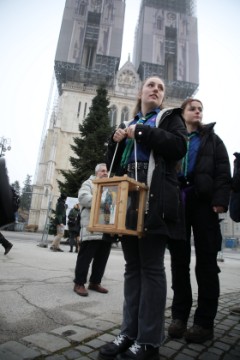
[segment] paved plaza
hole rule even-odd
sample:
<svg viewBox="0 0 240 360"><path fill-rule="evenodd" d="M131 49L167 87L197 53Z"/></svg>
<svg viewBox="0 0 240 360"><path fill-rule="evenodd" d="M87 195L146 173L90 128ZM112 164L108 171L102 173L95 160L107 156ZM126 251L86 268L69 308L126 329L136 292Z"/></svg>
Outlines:
<svg viewBox="0 0 240 360"><path fill-rule="evenodd" d="M98 350L105 343L112 340L119 331L122 315L124 259L122 255L121 246L113 246L103 281L103 286L109 289L109 294L100 294L89 290L89 296L85 298L79 296L73 292L73 279L77 253L69 253L69 246L62 243L63 253L53 253L47 248L39 246L42 242L42 235L37 233L11 232L2 232L14 245L9 254L4 256L4 251L0 248L0 360L28 360L32 359L65 360L72 359L93 360L97 358ZM183 360L199 359L204 360L229 360L240 359L240 317L236 315L230 315L229 307L240 304L240 252L238 248L231 249L225 248L219 256L221 291L218 314L215 323L215 334L214 339L203 344L196 344L186 343L184 339L176 340L169 339L166 332L166 341L160 349L160 360L170 359ZM165 261L168 286L166 315L166 331L170 321L170 306L172 297L171 282L170 259L167 251ZM194 262L195 258L193 253L191 270L194 298L196 299L196 286L194 274ZM195 302L188 326L192 325L192 316L196 304ZM53 239L49 236L48 243Z"/></svg>

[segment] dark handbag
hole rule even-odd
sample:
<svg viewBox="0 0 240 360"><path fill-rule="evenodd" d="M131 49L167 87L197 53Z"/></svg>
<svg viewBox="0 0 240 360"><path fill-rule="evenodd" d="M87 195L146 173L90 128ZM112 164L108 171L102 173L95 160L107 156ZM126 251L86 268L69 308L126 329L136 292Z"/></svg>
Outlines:
<svg viewBox="0 0 240 360"><path fill-rule="evenodd" d="M76 222L73 220L69 220L67 224L69 227L72 227L76 225Z"/></svg>
<svg viewBox="0 0 240 360"><path fill-rule="evenodd" d="M55 223L53 222L55 221L52 221L49 226L48 233L50 235L56 235L57 233L57 228Z"/></svg>

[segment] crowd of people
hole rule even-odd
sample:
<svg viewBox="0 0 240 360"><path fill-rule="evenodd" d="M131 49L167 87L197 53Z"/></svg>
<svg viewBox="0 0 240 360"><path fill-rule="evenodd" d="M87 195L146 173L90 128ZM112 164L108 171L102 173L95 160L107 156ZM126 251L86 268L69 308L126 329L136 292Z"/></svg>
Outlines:
<svg viewBox="0 0 240 360"><path fill-rule="evenodd" d="M62 192L57 202L55 219L56 234L50 248L53 252L62 252L60 242L63 237L66 224L68 224L70 252L75 248L77 255L73 290L79 296L89 296L89 289L106 295L109 290L102 286L102 281L112 246L111 238L102 232L89 232L87 228L93 203L93 180L106 178L110 169L117 176L126 175L146 184L148 188L147 198L144 211L144 236L124 234L120 239L125 262L124 283L124 297L121 330L114 340L101 347L98 356L100 360L142 360L158 358L159 348L165 340L165 326L164 322L167 288L164 261L166 247L170 251L173 298L171 308L172 320L167 330L171 338L185 338L187 342L202 343L214 337L214 321L217 313L220 293L219 274L220 270L217 263L217 256L222 243L219 215L228 211L231 191L240 192L239 171L232 178L228 153L223 141L214 131L215 123L204 124L203 119L203 103L195 98L188 98L177 108L165 109L163 105L166 89L163 80L156 75L145 79L140 90L132 119L124 122L114 131L108 143L106 159L101 163L96 165L95 174L81 184L78 195L78 200L67 216L66 205L67 194ZM190 269L192 244L194 245L196 257L195 273L198 289L197 306L192 327L187 327L193 300ZM6 255L13 245L4 242L4 238L0 233L0 241L5 248Z"/></svg>

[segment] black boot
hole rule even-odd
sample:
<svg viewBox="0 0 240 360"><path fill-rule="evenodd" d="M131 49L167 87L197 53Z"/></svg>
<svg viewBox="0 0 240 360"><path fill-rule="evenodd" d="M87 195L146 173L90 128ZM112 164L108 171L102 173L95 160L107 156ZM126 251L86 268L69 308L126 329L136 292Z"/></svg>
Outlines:
<svg viewBox="0 0 240 360"><path fill-rule="evenodd" d="M69 252L73 252L73 245L72 247L71 245L70 250Z"/></svg>
<svg viewBox="0 0 240 360"><path fill-rule="evenodd" d="M5 251L4 255L6 255L11 249L13 245L13 244L8 241L2 234L1 232L0 234L0 244L4 247Z"/></svg>
<svg viewBox="0 0 240 360"><path fill-rule="evenodd" d="M5 255L7 255L13 246L13 243L12 245L9 241L9 243L5 248L4 256Z"/></svg>

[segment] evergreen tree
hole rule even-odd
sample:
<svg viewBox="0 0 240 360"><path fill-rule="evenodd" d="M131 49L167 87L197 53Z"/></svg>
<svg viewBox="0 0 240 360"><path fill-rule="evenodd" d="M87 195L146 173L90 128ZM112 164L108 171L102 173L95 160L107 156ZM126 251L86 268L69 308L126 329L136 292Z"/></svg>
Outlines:
<svg viewBox="0 0 240 360"><path fill-rule="evenodd" d="M89 112L83 123L79 125L80 136L73 139L74 143L71 147L77 157L70 157L70 162L72 166L72 170L68 171L61 171L66 181L65 182L58 181L60 192L65 191L69 197L77 197L79 189L83 181L85 181L90 175L94 174L95 166L99 163L105 162L106 151L107 149L106 145L110 136L114 129L110 126L109 115L109 103L107 90L103 85L97 88L97 95L93 98L91 107L90 107Z"/></svg>
<svg viewBox="0 0 240 360"><path fill-rule="evenodd" d="M30 209L32 193L31 176L27 174L26 179L24 182L24 186L23 186L20 198L20 208L24 210L28 210Z"/></svg>

